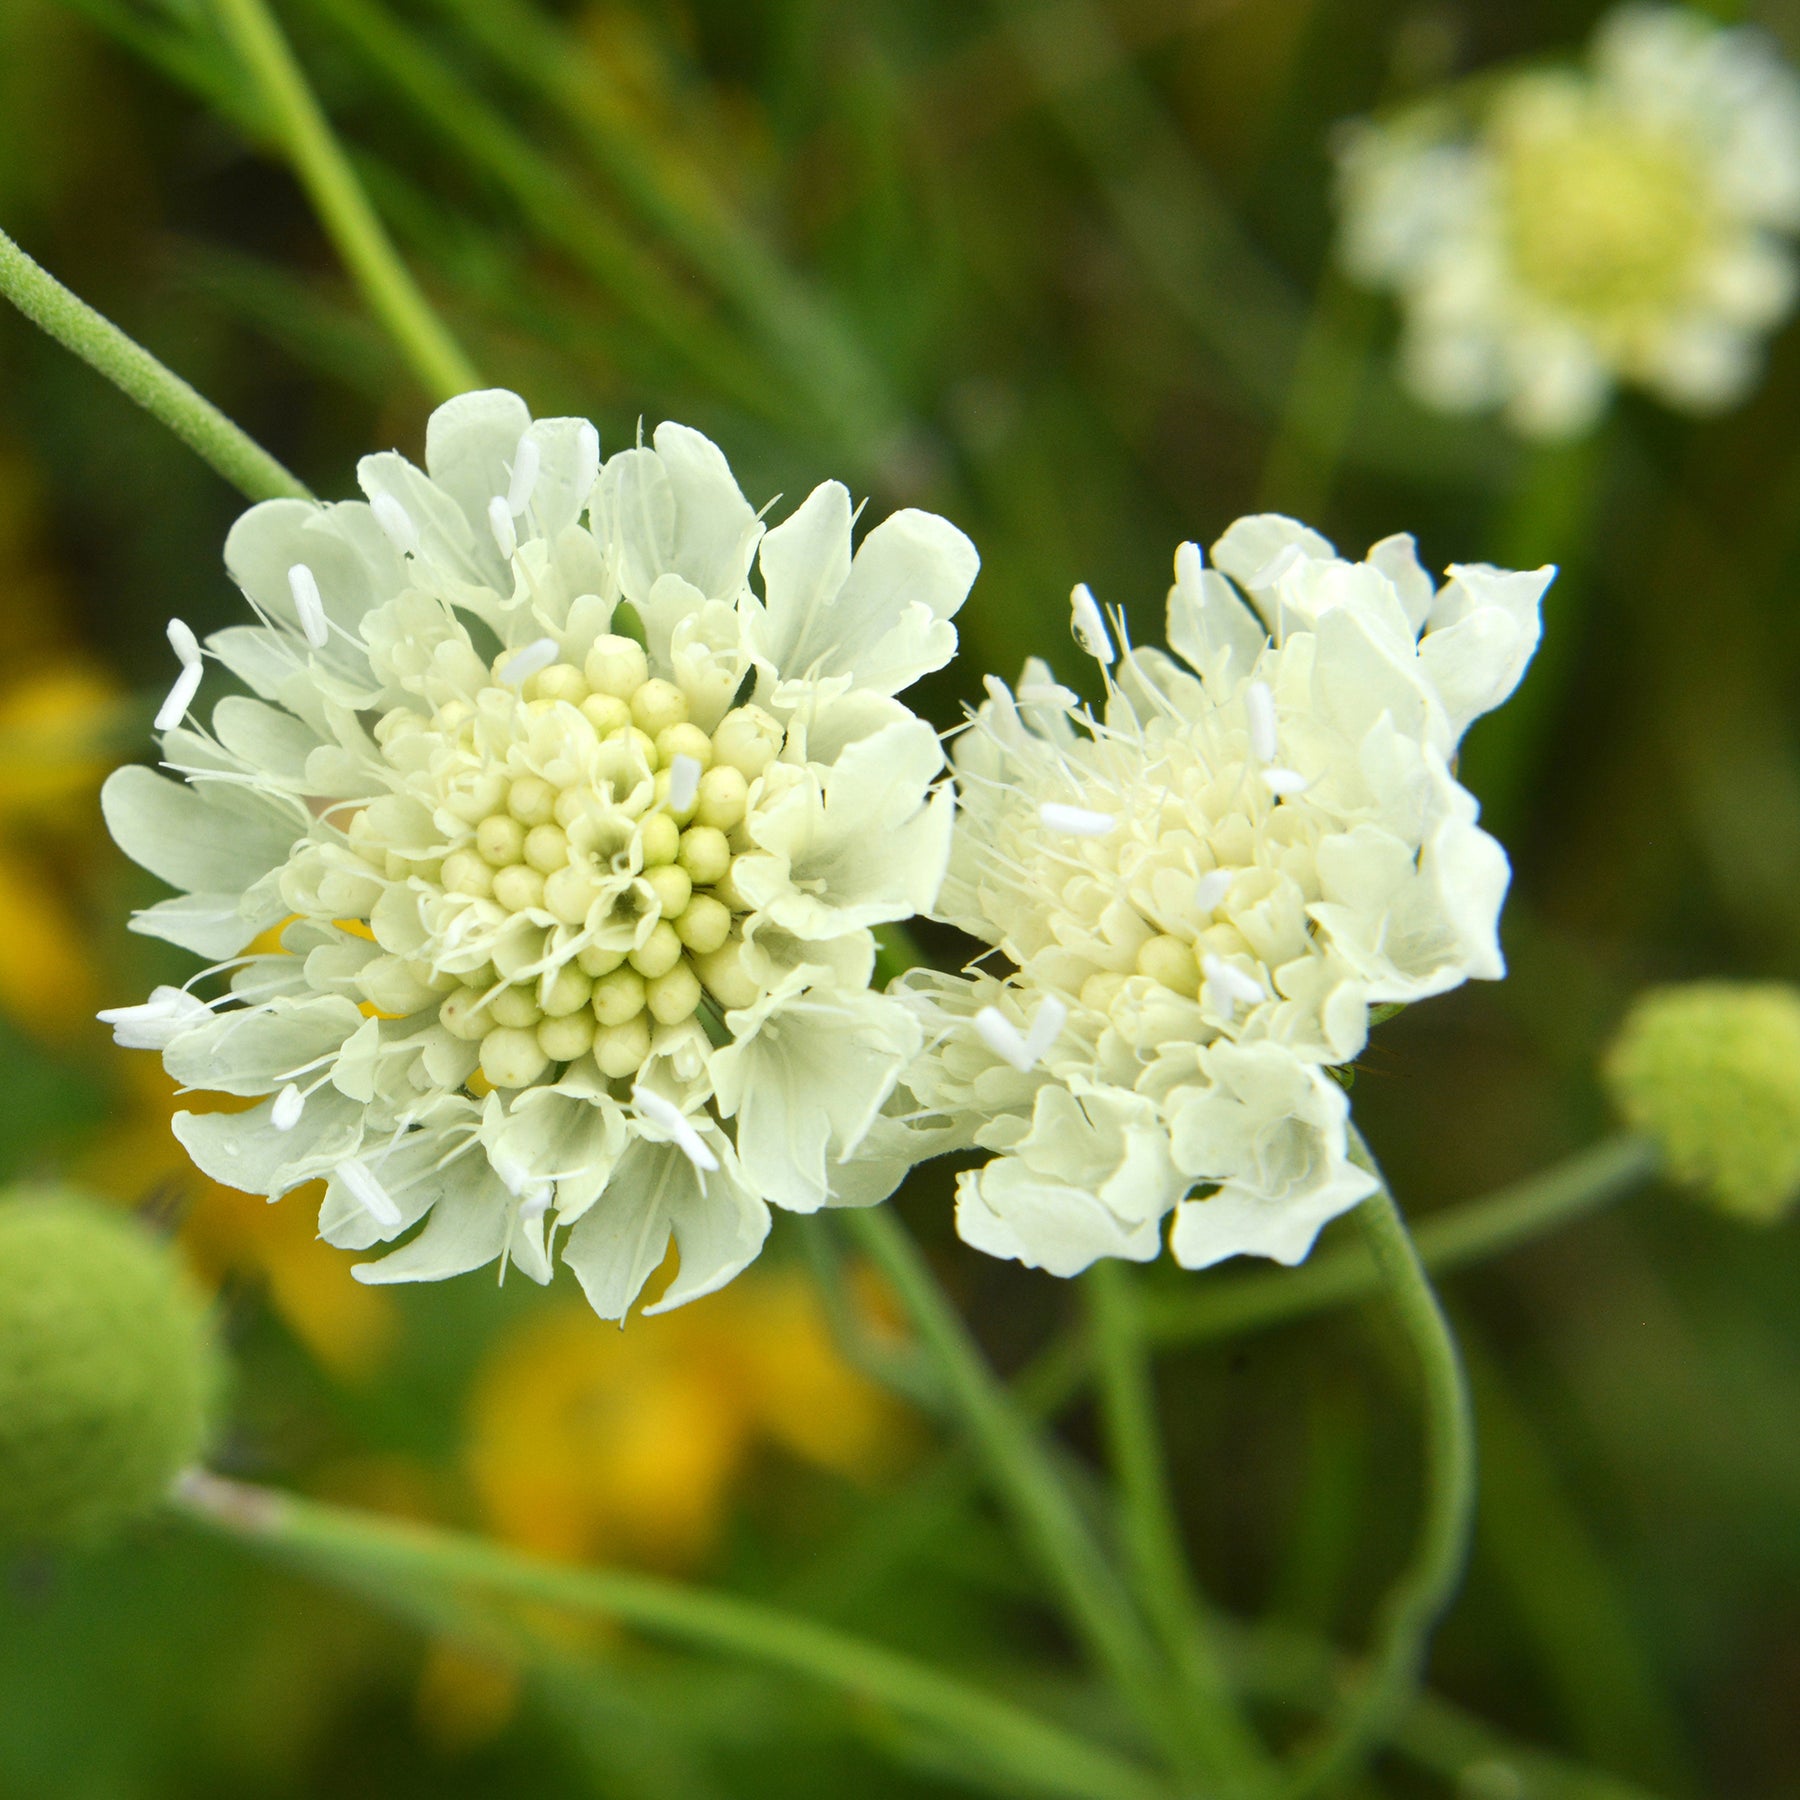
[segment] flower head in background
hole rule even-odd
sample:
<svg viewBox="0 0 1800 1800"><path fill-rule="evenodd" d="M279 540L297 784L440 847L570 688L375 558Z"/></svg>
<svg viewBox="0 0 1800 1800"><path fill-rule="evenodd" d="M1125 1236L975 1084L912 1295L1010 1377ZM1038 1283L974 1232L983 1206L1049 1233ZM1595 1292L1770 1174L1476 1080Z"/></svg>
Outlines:
<svg viewBox="0 0 1800 1800"><path fill-rule="evenodd" d="M1483 89L1471 122L1448 99L1349 130L1340 153L1341 259L1355 279L1396 292L1404 310L1402 362L1409 383L1428 405L1454 412L1500 407L1517 430L1539 438L1576 435L1594 422L1617 383L1637 384L1685 411L1712 412L1741 398L1757 375L1760 341L1792 308L1797 287L1792 235L1800 229L1800 84L1764 37L1674 6L1625 5L1601 21L1586 70L1530 70Z"/></svg>
<svg viewBox="0 0 1800 1800"><path fill-rule="evenodd" d="M363 503L265 502L232 529L225 561L258 617L198 642L178 620L169 631L182 670L157 723L168 777L138 766L116 772L103 793L108 826L127 853L180 892L137 915L135 927L215 960L225 991L210 1000L173 988L109 1015L121 1043L157 1049L183 1086L255 1099L247 1111L178 1114L175 1133L213 1180L272 1198L324 1177L321 1235L352 1251L408 1241L355 1273L372 1283L442 1278L501 1259L547 1281L557 1243L601 1315L621 1318L674 1237L681 1265L662 1307L712 1291L758 1254L773 1204L800 1210L863 1196L864 1173L842 1169L919 1043L913 1013L870 989L875 927L931 904L947 863L952 805L935 732L893 696L950 657L977 556L943 519L904 510L868 532L853 556L850 495L828 482L767 533L713 444L675 424L605 461L585 420L532 420L515 395L486 390L447 403L429 421L425 473L394 453L362 461ZM209 656L250 691L220 700L206 725L190 713ZM280 951L243 954L274 926Z"/></svg>
<svg viewBox="0 0 1800 1800"><path fill-rule="evenodd" d="M1034 660L1014 693L997 681L955 750L960 816L939 912L997 952L960 977L916 972L906 984L927 1028L927 1049L907 1078L917 1108L892 1107L867 1148L894 1160L959 1145L993 1153L958 1179L958 1227L973 1246L1069 1276L1101 1256L1154 1259L1170 1212L1173 1256L1194 1269L1244 1252L1296 1263L1325 1222L1372 1192L1375 1180L1350 1157L1347 1093L1331 1072L1363 1050L1372 1005L1405 1003L1504 972L1496 933L1509 865L1450 766L1465 727L1512 692L1538 642L1540 598L1552 574L1457 566L1440 588L1419 564L1410 537L1387 538L1356 563L1290 519L1242 519L1216 544L1210 570L1195 545L1182 545L1168 602L1168 653L1116 644L1086 587L1074 592L1075 634L1106 674L1105 713L1093 718Z"/></svg>

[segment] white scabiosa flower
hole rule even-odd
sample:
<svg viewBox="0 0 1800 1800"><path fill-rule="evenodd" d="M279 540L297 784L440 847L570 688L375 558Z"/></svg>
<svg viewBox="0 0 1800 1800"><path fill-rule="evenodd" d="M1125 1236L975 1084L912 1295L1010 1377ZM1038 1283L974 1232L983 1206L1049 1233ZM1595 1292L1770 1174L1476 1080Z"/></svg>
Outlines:
<svg viewBox="0 0 1800 1800"><path fill-rule="evenodd" d="M1530 70L1478 89L1473 118L1448 95L1384 122L1360 122L1345 134L1340 156L1341 258L1354 278L1398 293L1404 313L1401 359L1411 386L1429 404L1451 412L1501 407L1512 426L1533 437L1573 436L1593 423L1617 382L1639 385L1685 411L1712 412L1742 397L1756 375L1761 340L1792 308L1797 286L1792 236L1800 227L1800 85L1765 37L1674 6L1625 5L1601 21L1586 70Z"/></svg>
<svg viewBox="0 0 1800 1800"><path fill-rule="evenodd" d="M622 1317L674 1238L681 1262L665 1307L716 1289L758 1254L773 1205L806 1211L838 1199L839 1170L885 1103L921 1032L906 1005L870 991L875 926L929 906L946 870L953 805L935 732L893 696L954 652L954 616L978 569L969 540L939 517L905 510L853 542L851 496L828 482L767 533L711 442L676 424L602 462L593 426L573 418L532 421L520 399L498 391L463 395L431 416L424 473L395 453L360 464L365 503L256 505L229 534L225 561L259 619L212 635L204 652L250 691L220 700L206 725L190 713L203 653L185 627L170 631L182 671L162 721L165 774L130 766L106 784L105 816L123 849L180 893L139 913L134 926L218 961L225 990L208 1003L171 989L113 1016L122 1042L157 1048L181 1084L257 1100L248 1110L177 1115L176 1133L208 1176L270 1199L323 1177L322 1235L352 1251L407 1240L355 1273L370 1282L443 1278L503 1258L544 1281L557 1243L601 1315ZM280 950L242 954L271 930Z"/></svg>
<svg viewBox="0 0 1800 1800"><path fill-rule="evenodd" d="M972 1146L993 1154L958 1178L958 1227L973 1246L1069 1276L1103 1255L1149 1261L1167 1233L1176 1261L1195 1269L1244 1252L1292 1264L1305 1256L1322 1224L1374 1191L1374 1179L1348 1157L1348 1095L1332 1072L1363 1050L1372 1006L1405 1003L1504 972L1496 932L1509 866L1450 767L1466 725L1512 692L1538 642L1540 598L1553 573L1456 566L1440 588L1418 564L1410 537L1388 538L1354 563L1296 522L1270 515L1238 521L1214 548L1214 569L1184 544L1168 601L1168 653L1111 643L1097 609L1077 591L1075 631L1107 682L1103 715L1092 717L1034 661L1014 692L995 680L955 751L960 813L940 913L993 948L968 975L911 974L905 987L926 1026L927 1047L867 1148L876 1157Z"/></svg>

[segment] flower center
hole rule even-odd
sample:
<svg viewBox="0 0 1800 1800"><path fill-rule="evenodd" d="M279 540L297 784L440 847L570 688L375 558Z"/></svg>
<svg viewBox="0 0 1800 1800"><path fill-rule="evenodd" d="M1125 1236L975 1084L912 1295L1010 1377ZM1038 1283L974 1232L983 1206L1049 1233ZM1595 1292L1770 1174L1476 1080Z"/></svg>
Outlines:
<svg viewBox="0 0 1800 1800"><path fill-rule="evenodd" d="M1504 210L1513 263L1522 282L1542 297L1601 326L1627 327L1638 314L1665 309L1680 297L1707 240L1709 219L1701 181L1690 156L1669 140L1616 120L1593 117L1517 136L1504 146L1501 162Z"/></svg>
<svg viewBox="0 0 1800 1800"><path fill-rule="evenodd" d="M454 1037L479 1045L479 1072L493 1088L520 1088L591 1051L607 1078L630 1079L650 1053L653 1025L677 1026L710 1005L713 1014L752 1003L762 989L742 962L741 901L731 880L751 788L783 745L781 724L754 705L731 709L710 733L690 721L688 700L675 684L650 674L643 649L628 637L602 636L580 667L553 658L554 646L502 655L492 684L427 716L404 706L386 714L374 734L398 779L395 799L373 802L351 821L350 843L389 883L372 921L378 942L404 956L411 976L441 995L438 1019Z"/></svg>

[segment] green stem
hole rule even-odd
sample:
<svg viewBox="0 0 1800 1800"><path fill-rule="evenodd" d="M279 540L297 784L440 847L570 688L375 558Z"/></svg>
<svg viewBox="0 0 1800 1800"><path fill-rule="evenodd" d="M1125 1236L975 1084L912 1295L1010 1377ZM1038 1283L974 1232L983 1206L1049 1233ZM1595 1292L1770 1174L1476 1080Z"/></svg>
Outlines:
<svg viewBox="0 0 1800 1800"><path fill-rule="evenodd" d="M282 497L313 498L305 486L192 387L49 274L4 233L0 231L0 291L28 319L107 378L127 396L183 440L227 481L252 501Z"/></svg>
<svg viewBox="0 0 1800 1800"><path fill-rule="evenodd" d="M892 1285L911 1323L941 1368L947 1394L999 1492L1061 1593L1079 1634L1148 1733L1182 1767L1203 1761L1191 1739L1190 1724L1173 1703L1167 1675L1127 1595L1050 1459L984 1357L892 1206L847 1211L841 1215Z"/></svg>
<svg viewBox="0 0 1800 1800"><path fill-rule="evenodd" d="M794 1673L942 1732L972 1753L1040 1792L1082 1800L1166 1800L1167 1790L1152 1776L1114 1754L1029 1713L876 1644L753 1602L635 1573L559 1566L465 1534L359 1512L229 1481L197 1471L184 1478L171 1498L179 1511L210 1528L368 1592L394 1581L427 1581L602 1616L692 1648L725 1653Z"/></svg>
<svg viewBox="0 0 1800 1800"><path fill-rule="evenodd" d="M1184 1684L1196 1734L1214 1770L1237 1790L1248 1788L1267 1765L1263 1752L1237 1707L1225 1674L1211 1618L1196 1592L1172 1498L1156 1412L1154 1382L1129 1271L1115 1259L1101 1259L1084 1278L1095 1347L1101 1412L1111 1465L1120 1496L1124 1547L1141 1606Z"/></svg>
<svg viewBox="0 0 1800 1800"><path fill-rule="evenodd" d="M215 0L225 31L270 109L272 123L326 230L369 303L427 390L439 400L482 386L479 375L404 266L375 213L271 12L262 0Z"/></svg>
<svg viewBox="0 0 1800 1800"><path fill-rule="evenodd" d="M1375 1644L1363 1676L1338 1705L1322 1742L1307 1753L1282 1791L1285 1800L1333 1790L1389 1732L1416 1696L1432 1631L1461 1583L1472 1530L1476 1487L1474 1426L1466 1376L1455 1339L1401 1214L1384 1182L1355 1212L1379 1274L1419 1362L1424 1396L1425 1470L1423 1517L1412 1558L1387 1596L1378 1619ZM1380 1175L1358 1136L1357 1157Z"/></svg>

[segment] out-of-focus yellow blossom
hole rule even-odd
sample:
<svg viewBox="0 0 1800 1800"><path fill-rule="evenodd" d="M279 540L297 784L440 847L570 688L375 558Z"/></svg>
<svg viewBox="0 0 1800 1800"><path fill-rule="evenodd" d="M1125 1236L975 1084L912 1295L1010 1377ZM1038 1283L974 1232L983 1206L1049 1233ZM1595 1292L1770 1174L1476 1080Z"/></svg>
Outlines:
<svg viewBox="0 0 1800 1800"><path fill-rule="evenodd" d="M858 1479L878 1474L904 1452L908 1421L897 1405L850 1366L836 1349L817 1295L803 1275L783 1270L748 1277L691 1308L609 1331L579 1304L552 1308L528 1318L492 1355L472 1394L466 1461L472 1482L493 1531L513 1543L561 1559L623 1561L679 1570L701 1562L718 1538L734 1488L759 1444L774 1444L813 1464Z"/></svg>

